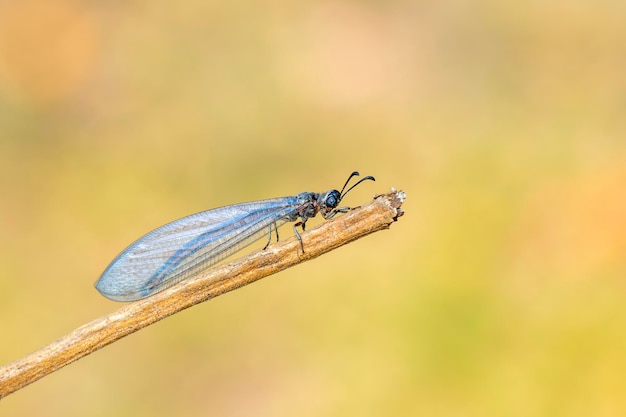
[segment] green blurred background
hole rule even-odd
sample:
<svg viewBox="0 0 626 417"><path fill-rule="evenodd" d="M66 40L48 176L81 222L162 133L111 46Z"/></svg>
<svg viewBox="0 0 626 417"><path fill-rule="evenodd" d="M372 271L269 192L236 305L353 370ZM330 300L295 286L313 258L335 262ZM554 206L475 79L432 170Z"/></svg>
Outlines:
<svg viewBox="0 0 626 417"><path fill-rule="evenodd" d="M45 345L82 324L120 307L98 295L92 285L109 261L131 241L158 225L194 212L236 202L340 187L351 170L376 176L378 182L363 184L345 202L358 205L392 186L406 190L405 216L393 227L310 262L167 319L83 359L2 400L2 416L626 416L626 32L626 7L622 1L505 2L489 1L288 2L88 2L56 0L12 0L0 2L0 363L7 363Z"/></svg>

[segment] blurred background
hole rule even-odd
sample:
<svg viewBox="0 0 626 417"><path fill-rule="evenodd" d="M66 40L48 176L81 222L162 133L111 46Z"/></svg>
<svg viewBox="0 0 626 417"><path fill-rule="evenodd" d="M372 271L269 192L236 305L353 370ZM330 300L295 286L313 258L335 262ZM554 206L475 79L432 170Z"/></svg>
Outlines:
<svg viewBox="0 0 626 417"><path fill-rule="evenodd" d="M626 416L626 118L626 8L622 1L515 2L477 1L204 2L97 2L62 0L0 1L0 361L2 365L40 348L81 325L121 306L100 296L92 286L109 261L130 242L159 225L191 213L232 203L340 187L353 169L378 178L353 190L345 204L359 205L392 186L406 190L405 216L393 227L309 262L171 317L87 357L2 400L2 416L410 416Z"/></svg>

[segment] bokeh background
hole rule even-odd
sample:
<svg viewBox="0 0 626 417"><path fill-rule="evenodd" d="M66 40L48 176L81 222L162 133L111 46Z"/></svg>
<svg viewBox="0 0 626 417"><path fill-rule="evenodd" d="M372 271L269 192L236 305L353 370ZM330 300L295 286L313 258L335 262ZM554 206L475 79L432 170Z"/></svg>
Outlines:
<svg viewBox="0 0 626 417"><path fill-rule="evenodd" d="M352 191L346 204L361 204L392 186L406 190L405 216L391 228L308 263L178 314L89 356L2 400L0 409L3 416L626 416L626 7L621 1L338 1L291 2L163 1L96 2L63 0L0 1L0 363L7 363L47 344L84 323L120 307L97 294L92 285L110 260L131 241L160 224L194 212L231 203L339 187L352 169L378 178Z"/></svg>

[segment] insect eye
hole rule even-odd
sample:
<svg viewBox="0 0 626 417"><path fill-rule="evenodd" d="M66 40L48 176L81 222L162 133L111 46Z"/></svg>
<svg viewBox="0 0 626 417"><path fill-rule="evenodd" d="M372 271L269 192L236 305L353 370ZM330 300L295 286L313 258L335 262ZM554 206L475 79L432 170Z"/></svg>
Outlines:
<svg viewBox="0 0 626 417"><path fill-rule="evenodd" d="M333 194L335 193L332 193L328 195L325 201L325 205L328 207L335 208L338 203L338 198Z"/></svg>

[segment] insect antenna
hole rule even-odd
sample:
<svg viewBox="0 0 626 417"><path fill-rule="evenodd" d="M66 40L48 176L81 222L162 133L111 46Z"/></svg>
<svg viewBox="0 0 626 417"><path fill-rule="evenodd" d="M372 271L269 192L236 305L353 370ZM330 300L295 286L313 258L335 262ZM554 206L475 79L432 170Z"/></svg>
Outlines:
<svg viewBox="0 0 626 417"><path fill-rule="evenodd" d="M356 183L346 190L345 189L351 179L355 176L361 175L358 173L360 172L354 171L354 173L353 171L344 185L340 193L340 201L344 198L346 194L358 185L363 182L369 180L375 181L375 178L372 176L367 176L363 178L356 182Z"/></svg>

